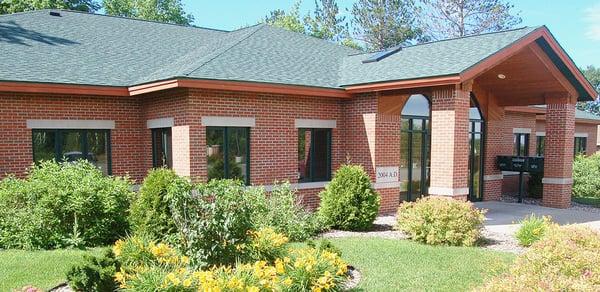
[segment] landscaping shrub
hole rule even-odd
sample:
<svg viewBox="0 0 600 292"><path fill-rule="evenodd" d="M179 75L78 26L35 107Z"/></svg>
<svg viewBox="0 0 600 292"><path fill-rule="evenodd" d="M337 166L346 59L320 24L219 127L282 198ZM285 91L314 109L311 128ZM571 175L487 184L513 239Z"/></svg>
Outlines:
<svg viewBox="0 0 600 292"><path fill-rule="evenodd" d="M254 196L255 208L254 220L257 227L268 227L272 228L276 231L285 235L292 241L301 241L315 235L323 229L322 223L319 216L306 210L302 205L295 191L291 189L288 182L276 185L268 195L261 189L256 188L247 191Z"/></svg>
<svg viewBox="0 0 600 292"><path fill-rule="evenodd" d="M150 259L143 259L138 262L127 260L128 264L123 266L115 275L120 287L130 291L310 291L340 291L342 282L347 279L347 265L337 254L326 251L319 251L313 248L294 249L282 258L276 258L272 264L262 260L246 264L238 263L231 266L216 266L201 270L188 265L184 257L173 256L175 250L166 244L159 249L160 244L132 244L145 251L139 253L152 255ZM119 250L115 245L115 254L122 254L116 258L121 258L125 256L124 250ZM128 244L122 241L121 247Z"/></svg>
<svg viewBox="0 0 600 292"><path fill-rule="evenodd" d="M84 255L84 262L73 266L67 273L67 280L70 288L76 291L88 291L109 292L116 291L118 285L114 278L115 273L120 269L120 264L115 258L114 253L108 248L103 255L99 257L88 255Z"/></svg>
<svg viewBox="0 0 600 292"><path fill-rule="evenodd" d="M532 245L530 249L516 259L514 264L507 273L493 279L477 291L600 291L600 234L588 228L575 226L566 226L562 227L552 226L544 237Z"/></svg>
<svg viewBox="0 0 600 292"><path fill-rule="evenodd" d="M579 155L575 157L573 168L573 179L572 194L576 197L589 197L600 198L600 153L589 156Z"/></svg>
<svg viewBox="0 0 600 292"><path fill-rule="evenodd" d="M398 210L397 217L398 222L396 228L405 232L414 240L420 242L433 245L473 246L479 239L485 212L474 207L472 203L451 199L435 197L426 197L413 202L406 202L402 203Z"/></svg>
<svg viewBox="0 0 600 292"><path fill-rule="evenodd" d="M543 216L543 217L536 216L533 214L520 222L521 226L517 231L515 235L520 245L528 247L529 246L543 237L547 230L552 224L550 217Z"/></svg>
<svg viewBox="0 0 600 292"><path fill-rule="evenodd" d="M246 253L249 261L254 261L263 260L271 263L278 258L283 258L287 251L287 244L289 240L285 235L276 232L270 228L262 228L257 231L249 231L251 241L248 247L240 250L240 252Z"/></svg>
<svg viewBox="0 0 600 292"><path fill-rule="evenodd" d="M170 209L170 203L167 199L167 192L169 185L178 177L173 170L164 168L150 170L144 180L139 191L131 205L130 219L133 233L138 234L144 234L155 240L160 240L169 242L173 242L177 234L177 229L173 220Z"/></svg>
<svg viewBox="0 0 600 292"><path fill-rule="evenodd" d="M373 188L369 177L361 165L344 165L337 170L332 180L320 194L321 200L318 213L323 219L327 226L344 230L366 230L370 228L378 213L380 205L380 196Z"/></svg>
<svg viewBox="0 0 600 292"><path fill-rule="evenodd" d="M227 180L214 180L196 185L193 193L194 185L183 178L178 178L170 185L168 193L168 199L171 203L171 211L176 225L180 234L180 248L186 254L197 264L203 262L209 265L224 264L234 264L240 255L237 251L249 243L248 231L253 229L252 215L254 214L254 203L247 197L246 188L241 181Z"/></svg>
<svg viewBox="0 0 600 292"><path fill-rule="evenodd" d="M26 179L5 178L0 184L0 248L57 248L67 246L92 246L105 245L113 242L128 231L127 214L131 192L131 182L126 178L106 176L92 164L86 161L58 163L47 161L32 168Z"/></svg>

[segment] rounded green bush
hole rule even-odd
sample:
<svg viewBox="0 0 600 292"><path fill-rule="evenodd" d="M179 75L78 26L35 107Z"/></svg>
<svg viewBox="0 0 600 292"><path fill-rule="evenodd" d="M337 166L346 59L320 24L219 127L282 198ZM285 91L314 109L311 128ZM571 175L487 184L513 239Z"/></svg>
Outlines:
<svg viewBox="0 0 600 292"><path fill-rule="evenodd" d="M168 238L177 233L177 229L170 210L170 204L167 198L168 187L177 177L174 171L166 168L158 168L150 171L144 180L138 194L132 202L130 214L129 218L132 225L132 230L134 234L143 234L154 240L161 240L170 241Z"/></svg>
<svg viewBox="0 0 600 292"><path fill-rule="evenodd" d="M432 245L474 246L479 238L484 219L484 211L475 208L471 202L466 202L452 199L435 197L426 197L413 202L406 202L402 203L398 210L397 217L398 222L396 228L405 232L415 241Z"/></svg>
<svg viewBox="0 0 600 292"><path fill-rule="evenodd" d="M573 179L572 194L576 197L587 197L600 198L600 155L598 153L587 157L582 155L579 155L575 158L573 166Z"/></svg>
<svg viewBox="0 0 600 292"><path fill-rule="evenodd" d="M0 239L0 247L6 248L45 249L65 247L97 246L109 244L127 233L129 227L127 219L130 198L132 194L130 181L126 178L106 176L92 164L86 161L58 163L51 161L45 161L32 168L26 179L7 178L0 182Z"/></svg>
<svg viewBox="0 0 600 292"><path fill-rule="evenodd" d="M321 201L318 211L319 216L321 216L327 226L344 230L366 230L370 228L378 213L380 205L380 196L373 188L369 177L361 165L342 165L336 172L333 179L320 194Z"/></svg>

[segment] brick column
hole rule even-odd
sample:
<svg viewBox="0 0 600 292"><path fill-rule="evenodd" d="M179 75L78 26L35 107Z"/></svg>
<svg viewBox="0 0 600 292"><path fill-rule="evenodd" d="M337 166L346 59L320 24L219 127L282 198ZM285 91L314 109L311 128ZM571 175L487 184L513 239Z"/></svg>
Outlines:
<svg viewBox="0 0 600 292"><path fill-rule="evenodd" d="M387 169L394 168L397 175L392 182L377 182L374 185L381 196L381 201L380 214L392 214L396 212L400 203L400 192L399 169L400 154L401 116L398 115L377 114L376 123L375 167L376 171L380 167Z"/></svg>
<svg viewBox="0 0 600 292"><path fill-rule="evenodd" d="M468 193L468 168L469 148L468 137L470 92L457 87L438 88L433 91L432 97L431 134L431 181L429 191L430 195L444 196L466 200Z"/></svg>
<svg viewBox="0 0 600 292"><path fill-rule="evenodd" d="M501 171L496 166L496 157L500 155L505 155L505 149L502 148L506 138L507 140L512 138L506 135L506 128L503 123L505 116L505 112L503 107L497 105L497 99L490 95L488 101L487 113L484 124L486 128L484 159L484 173L483 200L488 201L496 201L500 200L502 193L502 188L503 176Z"/></svg>
<svg viewBox="0 0 600 292"><path fill-rule="evenodd" d="M542 205L557 208L566 208L570 207L571 201L572 177L573 152L574 142L575 112L575 105L570 103L555 103L551 103L547 104L546 121L545 161L543 184L543 194Z"/></svg>
<svg viewBox="0 0 600 292"><path fill-rule="evenodd" d="M176 126L172 128L172 149L173 169L178 175L190 177L190 126Z"/></svg>

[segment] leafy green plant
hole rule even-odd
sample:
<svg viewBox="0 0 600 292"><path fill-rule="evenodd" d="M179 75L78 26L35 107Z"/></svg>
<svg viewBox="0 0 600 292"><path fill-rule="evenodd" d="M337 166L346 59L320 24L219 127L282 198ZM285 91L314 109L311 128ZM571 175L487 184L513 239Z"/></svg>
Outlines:
<svg viewBox="0 0 600 292"><path fill-rule="evenodd" d="M320 194L321 201L319 206L318 213L324 221L327 226L344 230L366 230L370 228L378 213L380 205L380 196L373 188L368 174L364 171L363 167L358 165L342 165L336 172L332 180Z"/></svg>
<svg viewBox="0 0 600 292"><path fill-rule="evenodd" d="M178 177L174 171L166 168L152 169L145 178L139 191L132 202L129 219L132 225L132 230L134 234L144 234L155 240L162 240L172 242L175 238L177 234L177 229L173 220L170 208L170 203L167 199L167 193L169 185Z"/></svg>
<svg viewBox="0 0 600 292"><path fill-rule="evenodd" d="M600 198L600 152L590 156L579 155L575 157L573 168L573 179L572 194L576 197L589 197Z"/></svg>
<svg viewBox="0 0 600 292"><path fill-rule="evenodd" d="M120 265L112 251L113 250L107 249L102 256L97 257L90 255L84 255L84 259L83 263L74 265L67 273L67 280L71 288L76 291L87 291L110 292L115 291L118 287L118 285L114 278L115 273L120 269Z"/></svg>
<svg viewBox="0 0 600 292"><path fill-rule="evenodd" d="M319 216L305 209L297 195L296 191L292 190L288 182L279 184L276 184L271 192L267 194L262 188L254 188L247 191L254 203L255 212L253 216L256 226L265 228L268 227L272 228L276 231L285 235L292 241L301 241L315 235L324 228Z"/></svg>
<svg viewBox="0 0 600 292"><path fill-rule="evenodd" d="M246 188L241 181L229 180L212 180L207 183L202 183L195 186L185 178L177 178L169 188L168 199L171 203L171 211L181 239L180 248L184 253L191 257L194 262L198 264L202 262L212 265L223 264L233 264L240 257L238 250L249 243L248 231L254 228L252 217L254 210L253 202L246 197Z"/></svg>
<svg viewBox="0 0 600 292"><path fill-rule="evenodd" d="M535 242L541 239L550 227L552 223L551 218L546 216L540 217L532 214L520 222L520 227L517 231L515 235L520 245L525 246L531 246Z"/></svg>
<svg viewBox="0 0 600 292"><path fill-rule="evenodd" d="M256 261L263 260L271 263L278 258L283 258L286 254L288 249L287 244L289 240L285 235L278 233L271 228L262 228L256 231L250 231L249 234L251 238L249 245L244 249L241 252L247 253L247 260L252 261Z"/></svg>
<svg viewBox="0 0 600 292"><path fill-rule="evenodd" d="M130 197L132 196L131 183L127 178L113 177L106 176L92 164L85 161L58 163L51 161L45 161L33 167L26 179L5 178L0 184L0 247L33 249L38 248L55 248L67 246L96 246L109 244L127 232L128 226L127 217Z"/></svg>
<svg viewBox="0 0 600 292"><path fill-rule="evenodd" d="M547 231L546 235L532 245L530 249L518 257L508 273L494 278L476 291L600 291L600 234L596 231L580 226L563 226L553 225Z"/></svg>
<svg viewBox="0 0 600 292"><path fill-rule="evenodd" d="M442 245L471 246L475 245L480 236L481 229L483 225L485 211L475 208L471 202L467 202L445 198L433 197L426 197L413 202L406 202L402 203L398 210L396 228L405 232L410 236L412 240L432 245Z"/></svg>

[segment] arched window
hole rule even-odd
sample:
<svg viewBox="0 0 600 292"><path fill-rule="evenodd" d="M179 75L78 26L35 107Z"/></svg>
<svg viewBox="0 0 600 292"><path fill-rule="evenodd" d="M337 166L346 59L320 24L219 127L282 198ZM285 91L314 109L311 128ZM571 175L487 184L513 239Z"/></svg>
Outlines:
<svg viewBox="0 0 600 292"><path fill-rule="evenodd" d="M402 116L417 116L430 117L430 111L429 100L425 96L420 94L411 95L405 105L401 113Z"/></svg>

